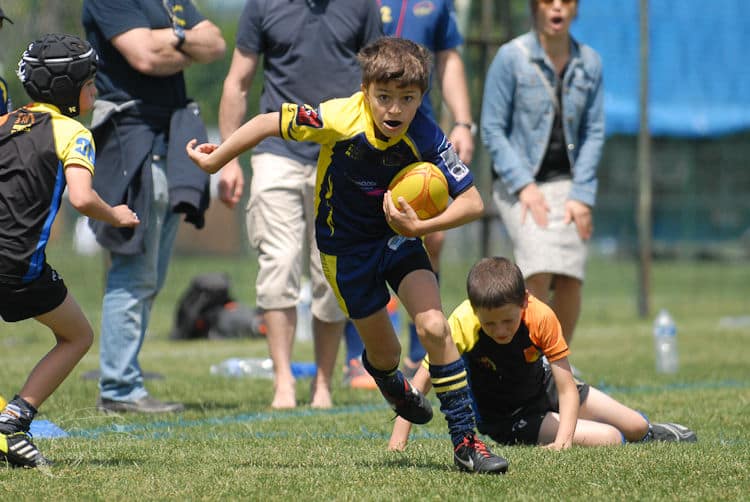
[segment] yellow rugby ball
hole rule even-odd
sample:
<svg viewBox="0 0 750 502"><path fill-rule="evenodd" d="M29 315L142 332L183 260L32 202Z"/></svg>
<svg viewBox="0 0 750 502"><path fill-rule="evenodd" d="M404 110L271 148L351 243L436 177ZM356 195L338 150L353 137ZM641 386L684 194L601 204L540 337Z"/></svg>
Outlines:
<svg viewBox="0 0 750 502"><path fill-rule="evenodd" d="M435 165L429 162L416 162L408 165L396 174L389 186L393 203L397 208L402 209L397 198L402 197L414 210L419 218L423 220L435 217L446 209L449 200L448 183L442 171Z"/></svg>

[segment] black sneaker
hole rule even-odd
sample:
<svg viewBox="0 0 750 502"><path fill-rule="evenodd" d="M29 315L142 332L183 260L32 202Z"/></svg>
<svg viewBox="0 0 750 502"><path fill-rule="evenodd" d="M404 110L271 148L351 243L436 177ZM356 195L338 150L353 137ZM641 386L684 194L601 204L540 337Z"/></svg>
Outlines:
<svg viewBox="0 0 750 502"><path fill-rule="evenodd" d="M481 440L475 437L473 433L469 433L464 438L462 442L454 449L454 462L462 471L481 473L504 474L508 468L508 461L504 458L497 455L493 454Z"/></svg>
<svg viewBox="0 0 750 502"><path fill-rule="evenodd" d="M30 434L21 431L10 434L0 434L0 461L5 461L14 467L21 467L32 468L51 464L39 451L36 446L32 443Z"/></svg>
<svg viewBox="0 0 750 502"><path fill-rule="evenodd" d="M432 419L433 414L431 405L422 392L415 388L404 377L404 393L398 397L393 397L386 393L381 391L383 395L397 415L415 424L426 424Z"/></svg>
<svg viewBox="0 0 750 502"><path fill-rule="evenodd" d="M697 436L695 432L679 424L673 423L653 423L650 427L650 433L652 440L658 441L681 442L697 442Z"/></svg>
<svg viewBox="0 0 750 502"><path fill-rule="evenodd" d="M178 403L162 402L150 396L147 396L136 401L120 401L105 399L100 397L97 403L97 410L109 413L134 412L135 413L169 413L183 411L185 405Z"/></svg>

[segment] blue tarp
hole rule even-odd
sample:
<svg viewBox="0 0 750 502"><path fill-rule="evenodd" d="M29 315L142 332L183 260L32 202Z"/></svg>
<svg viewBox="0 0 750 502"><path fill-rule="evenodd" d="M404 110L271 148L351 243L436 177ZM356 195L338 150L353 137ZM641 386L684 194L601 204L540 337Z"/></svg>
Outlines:
<svg viewBox="0 0 750 502"><path fill-rule="evenodd" d="M649 125L652 134L660 136L691 137L711 137L750 129L750 34L750 0L684 0L680 1L650 0L649 7L650 38L649 79ZM640 29L639 20L639 0L592 0L582 2L579 15L572 28L573 36L600 52L604 69L605 105L607 134L636 134L639 129Z"/></svg>

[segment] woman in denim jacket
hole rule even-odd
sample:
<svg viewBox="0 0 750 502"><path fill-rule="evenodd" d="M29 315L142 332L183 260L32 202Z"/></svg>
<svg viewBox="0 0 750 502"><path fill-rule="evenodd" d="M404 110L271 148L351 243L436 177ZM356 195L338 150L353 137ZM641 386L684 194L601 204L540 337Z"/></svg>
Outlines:
<svg viewBox="0 0 750 502"><path fill-rule="evenodd" d="M586 256L586 244L593 231L592 211L597 188L596 169L599 162L604 140L603 87L600 57L593 49L576 41L569 33L570 24L577 14L578 0L530 0L533 23L531 31L503 45L492 62L486 78L481 118L482 141L492 156L494 175L493 197L513 243L515 259L525 276L529 292L550 304L561 322L565 339L570 344L579 314Z"/></svg>

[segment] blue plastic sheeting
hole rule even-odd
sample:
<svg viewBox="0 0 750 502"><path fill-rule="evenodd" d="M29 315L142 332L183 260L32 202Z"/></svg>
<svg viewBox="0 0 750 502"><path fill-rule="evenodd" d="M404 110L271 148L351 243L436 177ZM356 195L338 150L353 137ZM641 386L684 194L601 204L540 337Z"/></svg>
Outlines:
<svg viewBox="0 0 750 502"><path fill-rule="evenodd" d="M46 420L35 420L31 422L30 432L34 438L49 438L68 437L67 433L57 425L50 421Z"/></svg>
<svg viewBox="0 0 750 502"><path fill-rule="evenodd" d="M750 47L750 2L746 0L685 0L679 1L651 0L649 4L650 42L649 73L649 125L652 134L660 136L691 137L711 137L750 129L750 59L747 52ZM572 28L573 35L599 52L603 59L604 75L606 126L607 134L637 134L639 127L640 33L639 0L592 0L582 2L579 15Z"/></svg>

